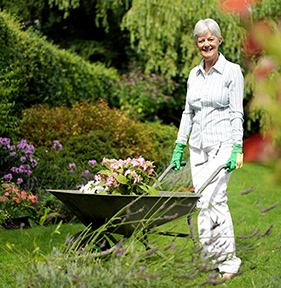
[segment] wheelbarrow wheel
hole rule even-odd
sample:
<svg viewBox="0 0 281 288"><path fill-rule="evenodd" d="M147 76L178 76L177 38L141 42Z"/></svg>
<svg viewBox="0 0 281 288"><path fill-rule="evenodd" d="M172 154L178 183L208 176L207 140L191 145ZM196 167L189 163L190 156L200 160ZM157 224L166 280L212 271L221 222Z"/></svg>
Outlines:
<svg viewBox="0 0 281 288"><path fill-rule="evenodd" d="M108 250L112 247L111 246L108 240L103 234L98 234L100 235L96 236L96 232L92 230L88 230L90 231L81 231L72 236L69 240L67 244L66 251L78 251L81 253L90 251L91 252L100 252Z"/></svg>

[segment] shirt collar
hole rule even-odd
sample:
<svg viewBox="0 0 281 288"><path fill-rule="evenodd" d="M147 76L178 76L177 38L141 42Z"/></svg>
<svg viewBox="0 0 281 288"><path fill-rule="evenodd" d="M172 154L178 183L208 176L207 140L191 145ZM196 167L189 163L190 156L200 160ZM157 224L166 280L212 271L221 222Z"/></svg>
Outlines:
<svg viewBox="0 0 281 288"><path fill-rule="evenodd" d="M226 60L222 53L219 52L220 57L219 58L215 65L210 69L215 69L218 73L222 74L226 63ZM199 66L198 64L197 76L200 73L205 74L204 67L204 59L203 59L200 64Z"/></svg>

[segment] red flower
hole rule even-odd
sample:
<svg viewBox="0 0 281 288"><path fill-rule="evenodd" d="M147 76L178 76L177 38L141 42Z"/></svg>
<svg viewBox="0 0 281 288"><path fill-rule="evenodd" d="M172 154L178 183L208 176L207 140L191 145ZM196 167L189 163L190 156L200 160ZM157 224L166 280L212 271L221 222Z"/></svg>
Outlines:
<svg viewBox="0 0 281 288"><path fill-rule="evenodd" d="M13 197L13 200L18 204L19 204L19 200L20 202L19 198L15 197Z"/></svg>
<svg viewBox="0 0 281 288"><path fill-rule="evenodd" d="M265 48L264 41L262 41L262 38L266 35L272 34L273 31L269 24L261 20L257 22L251 27L251 28L244 42L243 46L243 50L246 55L251 56L260 56L264 50Z"/></svg>
<svg viewBox="0 0 281 288"><path fill-rule="evenodd" d="M273 71L278 68L278 67L277 63L270 58L268 57L265 57L261 58L260 64L254 71L255 74L258 80L263 81L267 78L268 74L269 74Z"/></svg>
<svg viewBox="0 0 281 288"><path fill-rule="evenodd" d="M24 201L26 199L27 195L26 191L23 190L21 193L21 197Z"/></svg>
<svg viewBox="0 0 281 288"><path fill-rule="evenodd" d="M221 10L228 13L233 13L241 15L239 16L244 16L248 14L250 6L259 1L260 0L222 0L221 5Z"/></svg>

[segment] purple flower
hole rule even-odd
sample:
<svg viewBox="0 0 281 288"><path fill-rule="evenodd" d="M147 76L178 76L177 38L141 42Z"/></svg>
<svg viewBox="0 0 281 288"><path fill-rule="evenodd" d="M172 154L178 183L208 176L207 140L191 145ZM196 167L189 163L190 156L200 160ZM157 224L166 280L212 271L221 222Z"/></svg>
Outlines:
<svg viewBox="0 0 281 288"><path fill-rule="evenodd" d="M140 269L141 272L145 270L146 266L144 265L142 265Z"/></svg>
<svg viewBox="0 0 281 288"><path fill-rule="evenodd" d="M83 173L84 176L86 176L90 175L90 171L89 170L85 170Z"/></svg>
<svg viewBox="0 0 281 288"><path fill-rule="evenodd" d="M27 175L29 178L32 173L32 171L30 170L25 170L25 173L27 173Z"/></svg>
<svg viewBox="0 0 281 288"><path fill-rule="evenodd" d="M76 168L76 164L74 163L69 163L69 168L70 168L69 172L73 172L74 171L73 168L75 169Z"/></svg>
<svg viewBox="0 0 281 288"><path fill-rule="evenodd" d="M214 280L216 279L218 275L216 274L209 274L209 279Z"/></svg>
<svg viewBox="0 0 281 288"><path fill-rule="evenodd" d="M11 181L12 179L12 174L10 173L8 174L7 174L4 176L5 180Z"/></svg>
<svg viewBox="0 0 281 288"><path fill-rule="evenodd" d="M17 173L23 173L25 169L25 167L26 166L22 165L18 168L17 172L18 171Z"/></svg>
<svg viewBox="0 0 281 288"><path fill-rule="evenodd" d="M26 161L26 157L22 156L21 155L20 160L21 162L25 162Z"/></svg>
<svg viewBox="0 0 281 288"><path fill-rule="evenodd" d="M74 163L69 163L69 168L73 168L71 167L76 168L76 164Z"/></svg>
<svg viewBox="0 0 281 288"><path fill-rule="evenodd" d="M23 179L22 178L18 178L17 181L18 186L19 185L23 183Z"/></svg>
<svg viewBox="0 0 281 288"><path fill-rule="evenodd" d="M8 138L4 138L0 137L0 142L2 145L9 146L10 144L10 139Z"/></svg>
<svg viewBox="0 0 281 288"><path fill-rule="evenodd" d="M15 167L12 167L10 170L15 173L18 173L19 172L19 168Z"/></svg>
<svg viewBox="0 0 281 288"><path fill-rule="evenodd" d="M31 169L30 165L27 164L24 166L26 170L30 170Z"/></svg>
<svg viewBox="0 0 281 288"><path fill-rule="evenodd" d="M67 234L65 241L65 242L67 245L70 241L71 240L69 236Z"/></svg>
<svg viewBox="0 0 281 288"><path fill-rule="evenodd" d="M90 160L89 159L88 164L92 166L93 169L96 165L97 163L97 161L96 160Z"/></svg>
<svg viewBox="0 0 281 288"><path fill-rule="evenodd" d="M59 152L62 148L62 146L58 140L54 140L53 143L54 143L53 148L53 149L57 151L58 154Z"/></svg>
<svg viewBox="0 0 281 288"><path fill-rule="evenodd" d="M15 156L16 154L16 152L12 152L11 151L10 156Z"/></svg>
<svg viewBox="0 0 281 288"><path fill-rule="evenodd" d="M39 159L40 158L34 159L33 159L31 155L30 157L30 161L32 164L33 169L37 164L37 162Z"/></svg>

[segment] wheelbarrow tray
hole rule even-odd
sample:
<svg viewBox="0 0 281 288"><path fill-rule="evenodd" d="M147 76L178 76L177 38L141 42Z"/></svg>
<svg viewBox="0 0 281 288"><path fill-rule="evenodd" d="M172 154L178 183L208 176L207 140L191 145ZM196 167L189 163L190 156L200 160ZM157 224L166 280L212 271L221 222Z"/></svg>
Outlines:
<svg viewBox="0 0 281 288"><path fill-rule="evenodd" d="M142 195L140 196L134 195L92 194L81 193L79 190L48 190L60 200L72 211L85 226L91 225L91 228L95 230L107 223L106 228L106 232L120 234L126 236L130 236L136 229L141 228L150 229L191 213L196 203L200 197L200 194L193 193L158 191L159 196Z"/></svg>

